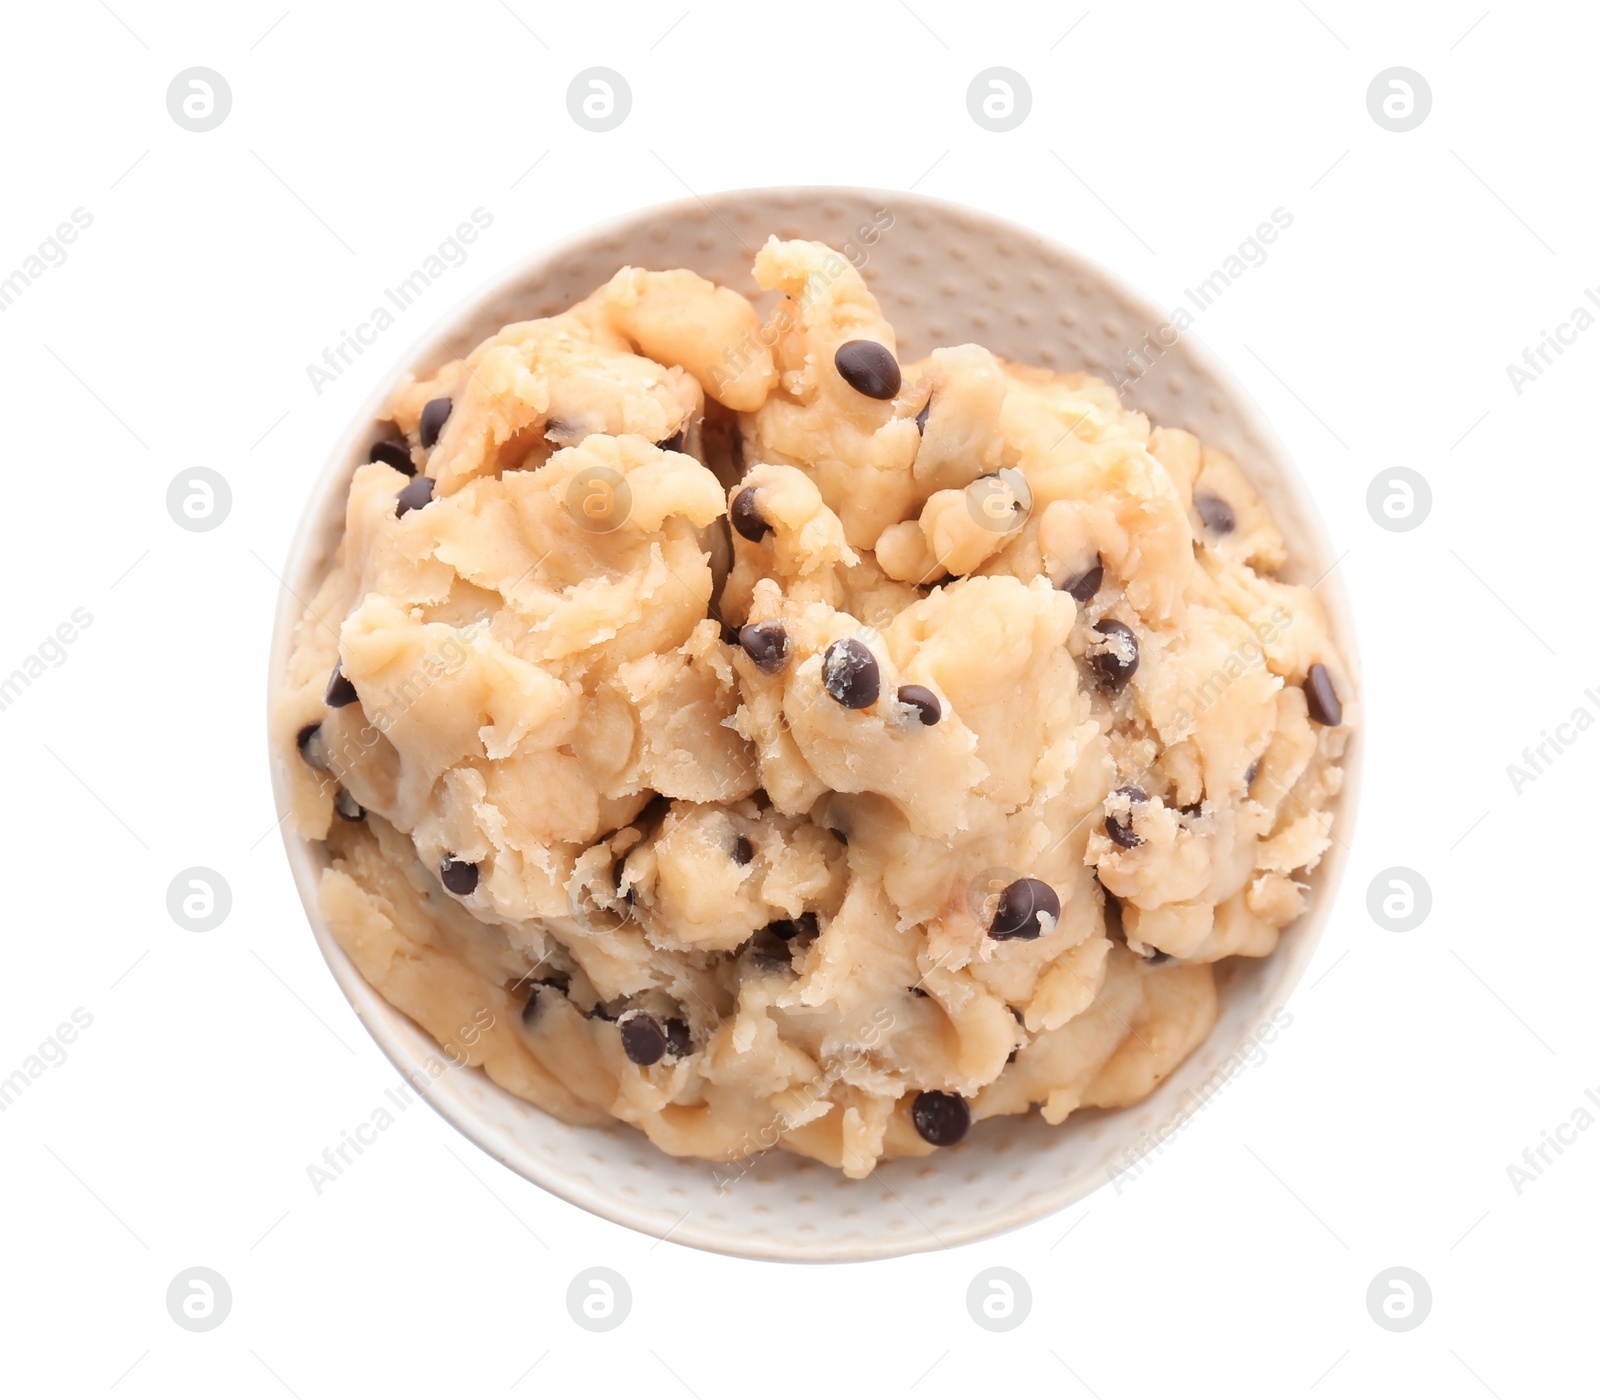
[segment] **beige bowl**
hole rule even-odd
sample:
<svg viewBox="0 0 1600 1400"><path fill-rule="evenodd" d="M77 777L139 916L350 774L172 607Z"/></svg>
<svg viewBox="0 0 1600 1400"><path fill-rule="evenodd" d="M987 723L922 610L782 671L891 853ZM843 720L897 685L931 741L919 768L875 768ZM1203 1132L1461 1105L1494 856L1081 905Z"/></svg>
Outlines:
<svg viewBox="0 0 1600 1400"><path fill-rule="evenodd" d="M1160 425L1183 427L1233 456L1272 508L1290 546L1289 580L1316 582L1353 682L1359 685L1358 657L1348 607L1316 508L1274 434L1227 372L1187 336L1149 359L1166 318L1101 269L1030 231L973 210L907 194L836 187L737 191L649 209L528 259L445 319L404 357L356 416L321 474L291 549L272 642L272 687L286 671L294 623L334 557L349 478L369 446L378 414L401 373L427 374L510 322L552 314L578 301L622 266L686 267L753 296L752 256L769 233L822 240L853 254L896 329L903 360L922 357L937 346L975 341L1014 361L1107 374L1144 346L1146 368L1123 395ZM1360 734L1351 744L1329 852L1313 875L1308 910L1269 958L1222 965L1222 1016L1208 1039L1147 1101L1122 1110L1081 1112L1054 1129L1033 1115L985 1120L958 1146L929 1157L885 1162L862 1182L779 1150L755 1159L735 1184L718 1187L710 1162L669 1157L632 1128L572 1128L515 1097L472 1068L449 1068L428 1095L435 1108L478 1146L538 1186L616 1223L712 1251L777 1260L864 1260L971 1242L1044 1218L1102 1186L1229 1072L1229 1058L1287 999L1309 961L1331 908L1348 852L1360 773ZM318 942L337 982L382 1050L407 1075L444 1056L435 1042L366 983L329 933L316 897L326 852L285 830L289 862ZM281 758L273 755L273 781L280 811L288 802Z"/></svg>

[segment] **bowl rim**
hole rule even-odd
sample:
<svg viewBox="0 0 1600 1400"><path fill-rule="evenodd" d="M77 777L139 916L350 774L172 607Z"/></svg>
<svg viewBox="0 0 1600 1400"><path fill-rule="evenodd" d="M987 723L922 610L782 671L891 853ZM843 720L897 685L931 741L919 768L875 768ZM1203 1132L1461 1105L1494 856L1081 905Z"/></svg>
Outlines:
<svg viewBox="0 0 1600 1400"><path fill-rule="evenodd" d="M753 199L822 205L832 202L874 200L895 213L977 224L1047 252L1075 274L1105 287L1150 329L1171 324L1153 301L1100 263L1028 226L955 201L872 186L798 185L745 187L651 205L614 216L531 251L461 296L403 349L352 414L318 470L291 537L274 613L268 664L266 749L276 807L288 812L287 774L271 738L270 722L305 603L299 591L330 562L330 503L344 500L352 453L371 433L393 389L407 375L428 371L456 335L487 305L529 283L540 271L632 233L646 222L677 221L697 210L718 217ZM1180 334L1186 354L1224 397L1270 473L1275 517L1286 499L1293 511L1294 537L1312 559L1327 566L1317 588L1354 695L1364 700L1361 664L1350 601L1336 570L1346 555L1335 556L1316 498L1262 409L1207 344L1187 326ZM987 1215L968 1229L946 1227L934 1241L898 1237L786 1244L745 1238L734 1228L682 1221L667 1232L674 1242L729 1256L768 1261L825 1263L876 1260L991 1239L1046 1218L1108 1185L1110 1177L1085 1184L1079 1173L1054 1192ZM370 985L332 936L320 911L318 843L299 837L284 818L279 829L302 908L333 978L378 1047L402 1076L413 1077L421 1067L417 1044L433 1040ZM1342 889L1361 798L1364 725L1351 730L1342 762L1343 784L1333 803L1332 843L1322 858L1307 909L1286 929L1270 959L1279 962L1272 984L1280 1004L1287 1004L1315 954ZM474 1111L460 1095L437 1095L430 1090L418 1094L463 1136L535 1186L612 1223L663 1239L644 1203L560 1172L520 1145L513 1134ZM480 1070L450 1064L444 1076L471 1075L512 1098ZM1149 1101L1092 1112L1097 1117L1131 1116ZM628 1125L612 1124L637 1137L651 1152L660 1150ZM1220 1025L1185 1060L1194 1059L1218 1033ZM1240 467L1260 489L1258 475L1242 462Z"/></svg>

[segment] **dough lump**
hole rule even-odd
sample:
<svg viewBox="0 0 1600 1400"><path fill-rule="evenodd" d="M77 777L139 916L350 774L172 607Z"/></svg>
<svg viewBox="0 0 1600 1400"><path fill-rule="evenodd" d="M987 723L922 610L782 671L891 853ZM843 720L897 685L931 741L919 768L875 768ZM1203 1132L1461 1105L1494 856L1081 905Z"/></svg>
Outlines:
<svg viewBox="0 0 1600 1400"><path fill-rule="evenodd" d="M326 846L321 906L335 937L387 1000L514 1093L571 1123L628 1122L667 1152L736 1164L775 1145L864 1177L881 1158L937 1152L982 1118L1038 1110L1046 1121L1141 1100L1205 1038L1217 1017L1216 962L1268 954L1305 905L1305 876L1325 852L1355 698L1314 592L1277 578L1288 551L1269 510L1234 463L1180 429L1154 428L1097 378L1012 364L971 343L899 365L894 332L855 267L824 244L768 239L754 273L778 305L764 325L751 302L688 271L625 270L564 314L507 326L464 357L396 390L371 458L352 474L338 555L300 621L272 720L296 831Z"/></svg>

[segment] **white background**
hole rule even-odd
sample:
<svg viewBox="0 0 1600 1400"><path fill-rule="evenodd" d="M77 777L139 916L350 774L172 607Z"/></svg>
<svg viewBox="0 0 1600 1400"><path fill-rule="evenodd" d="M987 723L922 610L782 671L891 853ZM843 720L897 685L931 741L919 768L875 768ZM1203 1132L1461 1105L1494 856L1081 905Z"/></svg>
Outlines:
<svg viewBox="0 0 1600 1400"><path fill-rule="evenodd" d="M1590 1388L1600 1130L1587 1132L1518 1196L1505 1169L1600 1086L1592 815L1600 732L1592 730L1518 796L1505 767L1600 685L1594 642L1596 327L1519 396L1505 369L1597 285L1595 22L1578 7L1302 3L1015 6L927 0L805 4L552 5L523 0L357 5L64 3L7 8L0 277L81 206L93 225L0 316L7 513L1 673L82 606L94 623L1 717L10 898L0 1004L0 1077L81 1006L94 1025L2 1115L4 1388L17 1395L232 1396L599 1394L1098 1395L1557 1395ZM1349 876L1287 1033L1120 1196L1107 1189L1055 1219L974 1247L852 1267L780 1267L706 1255L604 1224L508 1174L426 1110L409 1113L319 1197L305 1171L397 1078L341 998L305 925L276 835L263 738L267 633L290 534L315 471L357 404L426 325L515 259L606 217L694 192L781 182L911 187L1021 221L1082 251L1171 306L1279 205L1294 224L1197 327L1266 408L1320 499L1356 609L1366 664L1367 782ZM479 205L494 219L469 256L320 397L304 369ZM581 1332L564 1308L569 1279L602 1264L630 1280L634 1311L616 1332ZM635 105L620 129L597 136L568 118L566 83L591 64L624 73ZM1385 533L1365 511L1368 481L1398 463L1432 483L1433 513L1414 533ZM201 464L232 483L233 513L214 533L184 533L165 512L167 482ZM1009 1334L980 1331L963 1302L974 1274L1004 1264L1031 1282L1033 1314ZM1416 932L1387 934L1366 913L1367 882L1395 864L1423 872L1435 904ZM195 864L223 872L235 903L221 929L189 934L167 917L167 883ZM191 1335L166 1314L167 1282L193 1264L226 1276L234 1307L219 1330ZM1373 1275L1402 1264L1430 1280L1432 1315L1412 1333L1381 1331L1363 1302ZM1035 96L1028 120L998 136L968 117L966 85L991 64L1022 71ZM234 93L226 123L194 135L167 116L167 83L193 64L221 71ZM1364 101L1373 75L1402 64L1427 77L1434 109L1412 133L1380 130Z"/></svg>

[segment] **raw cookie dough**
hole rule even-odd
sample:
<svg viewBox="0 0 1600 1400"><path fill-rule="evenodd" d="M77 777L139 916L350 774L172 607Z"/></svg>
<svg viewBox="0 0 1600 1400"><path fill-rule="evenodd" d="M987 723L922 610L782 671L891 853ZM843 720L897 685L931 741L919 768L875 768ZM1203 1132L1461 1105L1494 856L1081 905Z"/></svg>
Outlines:
<svg viewBox="0 0 1600 1400"><path fill-rule="evenodd" d="M1269 511L1234 463L1181 430L1154 428L1097 378L1010 364L971 344L898 365L894 333L855 268L823 244L772 239L755 258L756 281L782 298L765 328L748 300L686 271L626 270L565 314L508 326L465 357L395 391L371 459L353 473L339 554L301 620L272 721L296 831L327 846L321 897L328 926L373 986L442 1042L487 1024L464 1053L509 1091L572 1123L628 1122L668 1152L732 1164L777 1144L862 1177L883 1157L936 1152L983 1118L1038 1109L1046 1121L1142 1099L1204 1039L1216 1019L1215 961L1267 955L1304 906L1304 877L1326 850L1354 695L1314 594L1276 578L1287 552Z"/></svg>

